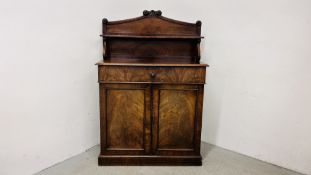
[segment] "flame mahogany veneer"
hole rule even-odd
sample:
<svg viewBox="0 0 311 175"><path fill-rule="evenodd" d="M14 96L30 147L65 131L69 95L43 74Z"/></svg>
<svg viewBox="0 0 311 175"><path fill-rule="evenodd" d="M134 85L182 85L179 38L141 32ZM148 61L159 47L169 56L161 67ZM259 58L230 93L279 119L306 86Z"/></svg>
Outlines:
<svg viewBox="0 0 311 175"><path fill-rule="evenodd" d="M202 165L202 159L200 151L203 97L203 91L205 82L206 64L200 64L200 51L201 31L201 22L191 23L183 22L163 17L161 11L145 10L142 17L110 22L106 19L102 20L103 54L103 61L98 62L98 72L100 103L100 132L101 150L98 160L98 165Z"/></svg>

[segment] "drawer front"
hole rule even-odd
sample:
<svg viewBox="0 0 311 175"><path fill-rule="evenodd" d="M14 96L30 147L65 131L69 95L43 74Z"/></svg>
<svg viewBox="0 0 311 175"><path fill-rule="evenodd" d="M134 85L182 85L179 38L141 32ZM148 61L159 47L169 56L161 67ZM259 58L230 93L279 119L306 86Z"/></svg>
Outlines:
<svg viewBox="0 0 311 175"><path fill-rule="evenodd" d="M153 67L131 66L99 66L99 81L103 83L115 83L138 82L143 82L166 83L177 83L200 84L205 84L205 72L206 68L201 66L185 67L173 66Z"/></svg>

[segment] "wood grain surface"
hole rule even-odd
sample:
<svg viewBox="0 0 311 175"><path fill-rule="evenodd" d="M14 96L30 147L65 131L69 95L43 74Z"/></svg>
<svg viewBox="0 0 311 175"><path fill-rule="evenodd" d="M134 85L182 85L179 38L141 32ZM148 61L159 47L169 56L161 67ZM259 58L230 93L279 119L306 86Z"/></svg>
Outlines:
<svg viewBox="0 0 311 175"><path fill-rule="evenodd" d="M120 85L116 84L101 84L100 87L101 133L101 141L102 153L110 155L121 154L125 154L129 155L134 154L144 154L149 152L150 148L150 129L151 125L150 120L150 87L142 84L124 84Z"/></svg>
<svg viewBox="0 0 311 175"><path fill-rule="evenodd" d="M112 148L133 149L143 149L143 142L144 128L143 124L144 120L144 90L132 90L109 89L107 92L107 146L108 149Z"/></svg>
<svg viewBox="0 0 311 175"><path fill-rule="evenodd" d="M108 82L149 82L170 83L205 83L205 67L165 67L153 67L122 66L99 66L99 80L107 83Z"/></svg>
<svg viewBox="0 0 311 175"><path fill-rule="evenodd" d="M200 64L200 43L202 38L201 33L201 22L192 23L184 22L163 17L161 11L145 10L141 17L117 21L102 20L103 56L104 60L98 63L98 75L100 102L100 122L101 150L98 160L99 165L202 165L202 159L200 152L201 131L202 121L203 92L207 64Z"/></svg>
<svg viewBox="0 0 311 175"><path fill-rule="evenodd" d="M158 123L159 131L158 135L159 139L158 144L159 149L193 149L194 124L196 104L196 90L166 89L161 89L159 93L159 116Z"/></svg>
<svg viewBox="0 0 311 175"><path fill-rule="evenodd" d="M202 23L199 21L192 23L184 22L168 18L162 16L162 12L145 11L142 16L135 18L117 21L109 21L105 17L102 21L102 34L100 35L103 39L103 56L104 60L118 60L121 58L126 58L126 59L139 62L137 59L142 58L146 61L153 62L165 62L168 60L178 63L182 62L185 63L200 63L200 44L202 36L201 35L201 27Z"/></svg>

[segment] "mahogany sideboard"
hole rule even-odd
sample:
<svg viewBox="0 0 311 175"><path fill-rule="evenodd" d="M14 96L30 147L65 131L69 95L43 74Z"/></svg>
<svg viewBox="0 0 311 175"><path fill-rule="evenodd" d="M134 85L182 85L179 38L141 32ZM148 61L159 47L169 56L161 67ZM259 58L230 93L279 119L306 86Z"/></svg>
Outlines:
<svg viewBox="0 0 311 175"><path fill-rule="evenodd" d="M183 22L163 17L161 11L145 10L141 17L111 22L104 18L102 22L103 54L103 61L98 62L98 75L100 103L100 132L101 150L98 159L98 165L202 165L200 150L204 83L207 64L200 64L200 51L201 31L201 22L191 23Z"/></svg>

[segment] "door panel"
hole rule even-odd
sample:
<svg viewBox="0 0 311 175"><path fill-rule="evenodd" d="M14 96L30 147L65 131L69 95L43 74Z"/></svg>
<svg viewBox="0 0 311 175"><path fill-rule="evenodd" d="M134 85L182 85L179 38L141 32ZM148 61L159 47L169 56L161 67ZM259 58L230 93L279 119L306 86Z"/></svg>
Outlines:
<svg viewBox="0 0 311 175"><path fill-rule="evenodd" d="M101 84L101 95L103 95L105 100L101 103L103 106L103 114L101 120L107 122L102 122L104 130L102 134L102 151L106 154L137 154L148 153L150 149L150 90L149 86L142 84Z"/></svg>
<svg viewBox="0 0 311 175"><path fill-rule="evenodd" d="M143 135L144 127L143 123L144 117L144 89L134 89L130 90L116 89L107 89L107 113L109 114L107 117L107 148L120 148L127 149L125 148L138 149L143 149Z"/></svg>
<svg viewBox="0 0 311 175"><path fill-rule="evenodd" d="M159 138L158 142L159 149L193 149L193 138L195 111L195 107L196 91L192 90L163 89L159 91L159 112L158 116Z"/></svg>
<svg viewBox="0 0 311 175"><path fill-rule="evenodd" d="M201 89L199 85L156 85L153 89L153 153L161 155L194 155L199 147L196 146L198 138L197 132L199 123L197 122L198 110L199 94Z"/></svg>

